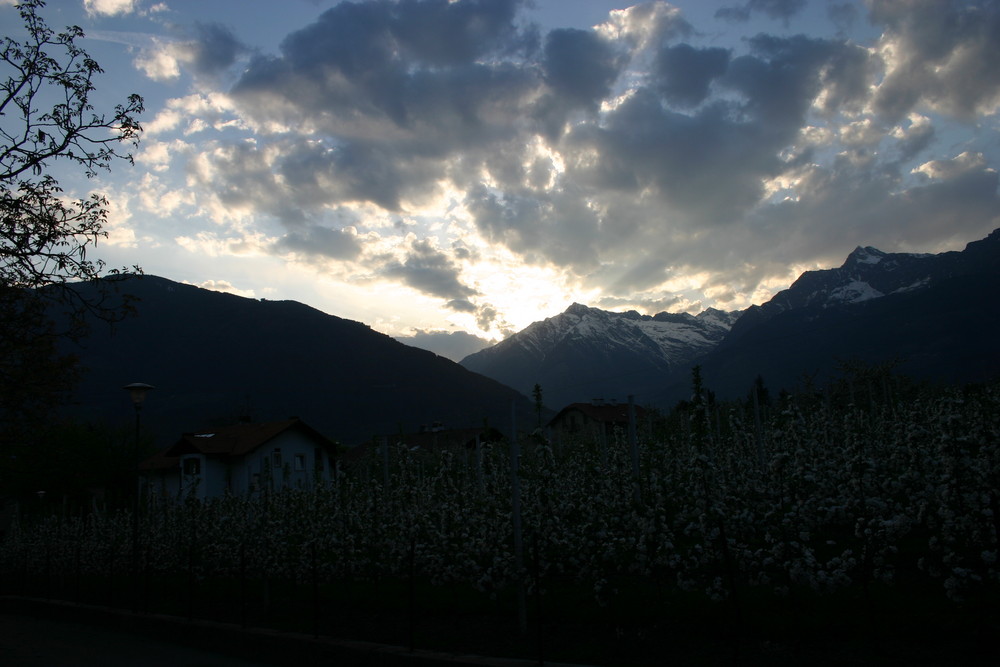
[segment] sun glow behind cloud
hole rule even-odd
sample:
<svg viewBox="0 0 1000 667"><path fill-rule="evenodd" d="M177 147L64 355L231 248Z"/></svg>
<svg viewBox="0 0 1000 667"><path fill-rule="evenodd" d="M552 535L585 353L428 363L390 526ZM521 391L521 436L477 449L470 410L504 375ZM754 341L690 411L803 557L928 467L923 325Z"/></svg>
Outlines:
<svg viewBox="0 0 1000 667"><path fill-rule="evenodd" d="M557 5L540 2L549 23L531 26L529 8L517 0L483 3L377 2L319 7L306 3L260 9L267 17L253 21L224 2L204 4L194 16L182 5L151 12L131 3L88 3L100 43L120 55L108 65L114 82L132 76L149 103L144 136L134 170L102 184L112 202L108 240L99 247L110 265L143 264L170 278L263 296L284 295L392 333L462 330L493 339L560 312L573 301L615 309L693 311L710 306L733 309L764 301L805 269L838 264L855 245L874 245L884 250L926 250L982 237L1000 223L996 166L1000 158L997 124L1000 75L985 65L1000 56L990 28L1000 25L1000 12L990 4L885 1L839 5L835 21L825 15L826 5L733 3L715 16L701 3L646 2L629 8L609 1L606 14L587 25L553 23Z"/></svg>

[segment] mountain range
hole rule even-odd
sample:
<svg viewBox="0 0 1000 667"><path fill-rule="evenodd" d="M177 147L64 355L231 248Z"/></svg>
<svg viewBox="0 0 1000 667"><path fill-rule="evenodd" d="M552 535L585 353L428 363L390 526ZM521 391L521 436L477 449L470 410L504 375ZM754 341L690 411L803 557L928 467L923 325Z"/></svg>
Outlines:
<svg viewBox="0 0 1000 667"><path fill-rule="evenodd" d="M615 313L574 303L563 313L533 324L496 345L467 356L460 362L465 368L495 379L528 395L536 383L540 385L547 405L560 407L571 402L614 398L623 400L630 394L646 402L664 391L664 378L689 369L692 363L721 343L741 313L709 309L697 315L661 313L654 316L642 315L635 311Z"/></svg>
<svg viewBox="0 0 1000 667"><path fill-rule="evenodd" d="M79 343L64 341L62 350L79 358L82 376L68 413L87 420L130 426L133 408L123 386L136 381L154 385L142 409L142 426L156 434L158 445L169 445L184 432L227 425L246 418L258 421L281 420L295 415L332 439L351 445L377 435L417 431L436 422L455 428L480 427L485 421L507 433L514 407L519 424L533 421L535 407L524 395L430 352L405 345L358 322L339 318L294 301L258 300L212 291L148 275L116 280L116 291L134 297L134 314L111 327L100 321L90 322L90 334ZM95 286L79 285L84 295Z"/></svg>
<svg viewBox="0 0 1000 667"><path fill-rule="evenodd" d="M983 240L972 242L963 251L938 254L886 253L871 247L857 247L839 268L804 272L790 287L763 304L740 312L705 311L697 316L662 313L651 318L634 312L614 313L575 304L561 314L532 325L496 345L462 359L461 365L525 392L539 383L548 404L556 406L598 398L623 399L632 394L639 403L668 406L689 395L691 367L699 364L705 384L721 398L744 397L759 375L772 387L793 390L807 376L816 383L829 379L843 362L896 363L896 371L920 378L948 382L982 381L1000 376L1000 229Z"/></svg>
<svg viewBox="0 0 1000 667"><path fill-rule="evenodd" d="M723 342L699 360L706 383L724 397L745 395L757 374L771 386L792 391L807 378L819 384L836 375L843 362L892 363L896 372L921 380L962 384L1000 379L1000 228L981 240L968 243L964 250L933 254L885 253L870 247L855 248L840 268L805 272L788 288L760 306L752 306L735 323ZM677 378L670 389L674 396L681 394L684 380Z"/></svg>
<svg viewBox="0 0 1000 667"><path fill-rule="evenodd" d="M434 422L460 429L488 424L509 431L513 409L517 425L533 424L536 406L527 398L538 383L546 406L557 410L572 402L634 397L638 404L668 407L689 394L691 367L700 365L705 386L722 398L743 397L759 375L770 388L792 390L807 376L822 383L845 361L896 362L898 372L947 383L983 381L1000 378L1000 234L1000 229L962 251L931 255L888 253L859 246L839 268L808 272L767 302L739 313L709 309L697 315L614 313L577 304L457 363L428 351L408 346L357 322L341 319L296 302L257 300L203 289L153 276L117 278L117 291L135 296L135 314L112 326L92 321L90 335L79 343L64 341L62 350L80 358L81 380L67 413L128 428L133 412L123 385L142 381L156 386L142 409L142 422L164 446L184 432L229 424L246 417L261 421L299 417L333 439L352 445L378 435L415 431Z"/></svg>

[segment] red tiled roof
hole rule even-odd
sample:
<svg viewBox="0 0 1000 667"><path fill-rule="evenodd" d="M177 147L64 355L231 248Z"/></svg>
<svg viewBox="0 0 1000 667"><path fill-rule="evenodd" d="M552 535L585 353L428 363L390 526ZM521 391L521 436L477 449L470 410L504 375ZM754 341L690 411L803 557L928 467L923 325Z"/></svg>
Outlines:
<svg viewBox="0 0 1000 667"><path fill-rule="evenodd" d="M334 443L298 419L294 418L284 421L256 423L252 422L242 423L224 427L183 434L181 438L173 445L142 463L140 467L144 469L165 468L171 460L175 465L180 455L191 453L220 456L241 456L251 452L288 430L300 430L320 441L326 447L332 450Z"/></svg>
<svg viewBox="0 0 1000 667"><path fill-rule="evenodd" d="M141 462L138 466L140 470L167 470L179 467L179 458L176 456L168 456L165 450L157 453Z"/></svg>
<svg viewBox="0 0 1000 667"><path fill-rule="evenodd" d="M596 405L584 402L571 404L563 408L549 423L554 423L570 411L576 410L581 412L591 419L603 423L627 423L629 406L627 403L604 404ZM640 406L634 406L636 419L640 419L645 414L645 410Z"/></svg>

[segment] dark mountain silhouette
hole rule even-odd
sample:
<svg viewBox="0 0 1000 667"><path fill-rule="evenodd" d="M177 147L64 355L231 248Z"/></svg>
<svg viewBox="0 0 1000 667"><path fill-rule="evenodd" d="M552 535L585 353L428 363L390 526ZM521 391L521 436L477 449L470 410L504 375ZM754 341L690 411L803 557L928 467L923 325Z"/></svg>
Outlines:
<svg viewBox="0 0 1000 667"><path fill-rule="evenodd" d="M259 422L296 416L331 438L350 445L377 434L417 431L421 425L439 421L450 427L479 427L485 422L509 432L513 401L521 424L528 424L535 408L528 399L511 389L427 351L409 347L358 322L337 318L297 302L255 300L203 289L152 276L130 277L118 281L118 292L136 296L135 314L112 327L96 321L82 344L65 343L65 351L78 355L84 372L70 412L82 418L129 425L133 409L123 385L136 381L155 385L142 410L143 425L155 430L161 447L185 431L230 424L245 416Z"/></svg>
<svg viewBox="0 0 1000 667"><path fill-rule="evenodd" d="M690 396L692 366L700 364L705 385L722 399L746 396L759 374L770 388L793 390L807 376L819 384L840 372L838 367L847 362L877 364L896 362L896 371L921 379L962 383L1000 377L1000 234L999 229L985 239L969 243L964 251L936 254L885 253L871 247L858 247L839 268L805 272L786 290L740 314L709 310L697 316L662 313L652 318L634 313L612 313L576 304L560 315L535 323L504 341L461 360L462 365L527 393L536 381L542 386L547 404L553 407L594 398L623 399L632 394L639 403L667 408Z"/></svg>
<svg viewBox="0 0 1000 667"><path fill-rule="evenodd" d="M706 386L722 397L746 396L758 374L769 387L794 390L808 378L819 385L837 374L844 363L857 362L872 364L895 363L895 371L919 379L943 383L985 382L1000 377L1000 229L981 241L970 242L963 251L930 255L881 252L872 248L856 248L840 268L806 272L791 286L760 306L751 307L736 321L726 338L713 350L698 360ZM677 377L668 392L671 398L686 398L690 378Z"/></svg>

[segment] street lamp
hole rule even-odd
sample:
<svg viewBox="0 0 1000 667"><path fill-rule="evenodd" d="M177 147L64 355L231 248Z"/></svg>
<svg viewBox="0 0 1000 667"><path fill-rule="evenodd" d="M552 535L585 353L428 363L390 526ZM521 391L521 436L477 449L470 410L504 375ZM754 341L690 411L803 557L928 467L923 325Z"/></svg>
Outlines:
<svg viewBox="0 0 1000 667"><path fill-rule="evenodd" d="M132 383L122 387L128 391L135 410L135 436L132 461L135 478L135 487L132 502L132 560L133 592L133 613L137 611L138 601L138 543L139 523L138 519L140 490L139 485L139 468L140 418L142 404L148 392L155 387L145 383Z"/></svg>
<svg viewBox="0 0 1000 667"><path fill-rule="evenodd" d="M122 387L128 391L135 410L135 436L133 454L133 463L135 468L136 482L136 503L138 498L138 476L139 454L140 432L140 420L141 406L145 399L147 393L154 388L152 385L135 382Z"/></svg>

